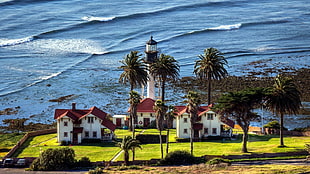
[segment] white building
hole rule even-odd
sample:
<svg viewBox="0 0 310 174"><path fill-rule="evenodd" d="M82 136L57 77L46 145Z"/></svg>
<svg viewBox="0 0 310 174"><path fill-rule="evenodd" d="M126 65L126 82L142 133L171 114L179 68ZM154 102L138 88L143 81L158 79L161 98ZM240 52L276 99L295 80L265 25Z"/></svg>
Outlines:
<svg viewBox="0 0 310 174"><path fill-rule="evenodd" d="M227 120L225 121L220 119L219 115L212 111L210 109L211 106L202 106L199 108L198 115L198 119L197 123L195 123L193 128L194 132L194 139L199 139L210 136L221 136L226 137L231 136L231 132L232 133L230 128L234 128L234 122L231 120ZM175 135L179 138L190 138L191 128L190 118L186 106L176 106L177 111L176 126L176 131L177 135Z"/></svg>
<svg viewBox="0 0 310 174"><path fill-rule="evenodd" d="M59 143L64 141L68 143L69 142L73 144L77 144L81 143L83 139L98 139L108 141L112 140L116 126L113 122L109 120L106 113L96 107L95 106L87 110L76 109L76 105L74 102L71 109L56 109L54 117L57 121L57 139Z"/></svg>

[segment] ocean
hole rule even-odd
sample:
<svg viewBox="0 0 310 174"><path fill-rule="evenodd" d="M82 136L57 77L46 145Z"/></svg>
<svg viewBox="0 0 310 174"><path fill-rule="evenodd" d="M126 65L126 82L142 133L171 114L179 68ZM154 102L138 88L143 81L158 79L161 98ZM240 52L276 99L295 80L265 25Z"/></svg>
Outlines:
<svg viewBox="0 0 310 174"><path fill-rule="evenodd" d="M229 65L227 69L230 74L241 76L253 71L259 72L269 70L274 70L264 76L275 76L279 69L288 69L309 68L310 62L310 3L306 0L194 0L190 1L182 0L169 1L159 0L133 0L129 1L121 0L106 1L98 0L87 1L75 0L0 0L0 10L2 14L0 22L0 110L7 108L15 108L19 113L11 115L1 115L0 121L7 118L28 118L34 122L50 123L54 121L53 116L55 108L70 108L72 102L76 102L78 108L84 109L96 106L113 115L126 113L128 106L127 102L129 87L118 83L120 60L133 49L144 55L145 43L152 37L157 41L160 52L174 57L180 64L180 77L193 76L193 67L198 54L202 54L205 48L214 47L224 53ZM175 103L182 103L182 94L168 93L166 97ZM48 100L74 94L69 100L57 103Z"/></svg>

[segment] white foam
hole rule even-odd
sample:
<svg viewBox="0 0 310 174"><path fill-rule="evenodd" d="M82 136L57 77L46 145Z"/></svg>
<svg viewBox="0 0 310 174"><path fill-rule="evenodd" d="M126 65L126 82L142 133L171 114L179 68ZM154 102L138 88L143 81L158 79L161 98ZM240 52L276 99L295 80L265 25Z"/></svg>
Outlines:
<svg viewBox="0 0 310 174"><path fill-rule="evenodd" d="M0 41L0 47L11 46L20 44L32 41L33 39L34 41L34 37L30 36L28 37L17 39L9 39L1 38Z"/></svg>
<svg viewBox="0 0 310 174"><path fill-rule="evenodd" d="M240 23L236 24L230 25L221 25L217 27L208 28L208 30L231 30L238 29L243 25Z"/></svg>
<svg viewBox="0 0 310 174"><path fill-rule="evenodd" d="M84 20L89 21L102 21L100 22L110 21L114 19L116 17L99 17L89 16L85 16L81 18Z"/></svg>

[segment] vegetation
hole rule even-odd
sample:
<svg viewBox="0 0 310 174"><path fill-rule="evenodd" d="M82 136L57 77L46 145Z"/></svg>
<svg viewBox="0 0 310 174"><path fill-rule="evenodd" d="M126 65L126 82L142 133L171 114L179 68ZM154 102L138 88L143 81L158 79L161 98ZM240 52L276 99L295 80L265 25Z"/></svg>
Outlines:
<svg viewBox="0 0 310 174"><path fill-rule="evenodd" d="M169 152L169 141L170 129L174 128L173 127L173 121L176 117L174 116L178 115L176 113L176 109L173 105L169 105L168 108L168 110L165 116L165 118L167 122L167 129L166 144L166 154L170 153Z"/></svg>
<svg viewBox="0 0 310 174"><path fill-rule="evenodd" d="M284 121L284 114L294 114L296 115L302 105L301 104L301 94L299 90L298 92L297 86L293 83L293 79L279 75L275 78L274 88L269 89L269 94L267 94L266 100L266 104L267 108L278 116L280 116L280 147L284 147L283 135Z"/></svg>
<svg viewBox="0 0 310 174"><path fill-rule="evenodd" d="M167 107L164 102L161 100L157 100L155 103L154 107L153 108L155 112L156 120L156 124L158 131L159 129L159 134L160 146L161 158L163 158L163 154L162 137L162 131L164 128L163 124L164 118L168 109L168 105Z"/></svg>
<svg viewBox="0 0 310 174"><path fill-rule="evenodd" d="M23 119L6 119L2 120L3 123L7 125L8 125L7 130L15 132L13 131L17 131L18 134L20 131L24 131L25 129L25 122L29 119L25 118L21 118Z"/></svg>
<svg viewBox="0 0 310 174"><path fill-rule="evenodd" d="M192 155L187 151L181 150L178 150L171 152L167 154L165 158L160 161L160 164L163 165L185 165L194 164L201 161L199 161Z"/></svg>
<svg viewBox="0 0 310 174"><path fill-rule="evenodd" d="M242 129L244 133L243 135L243 139L242 152L247 153L248 151L247 146L248 138L248 134L250 123L250 122L255 120L259 118L257 114L253 112L253 109L257 108L258 106L262 104L262 100L264 95L264 89L260 88L256 88L254 89L249 89L242 91L234 92L230 92L226 94L225 94L218 99L218 103L214 106L215 110L218 111L221 116L221 119L226 120L230 118L231 118L237 122L237 123Z"/></svg>
<svg viewBox="0 0 310 174"><path fill-rule="evenodd" d="M202 102L200 96L199 92L189 91L187 95L185 96L187 105L186 106L189 113L190 121L191 125L190 132L190 152L192 156L193 154L193 148L194 150L193 144L194 132L193 127L194 129L194 124L197 122L198 118L198 110Z"/></svg>
<svg viewBox="0 0 310 174"><path fill-rule="evenodd" d="M139 143L140 142L135 139L131 139L133 138L129 136L125 136L122 141L123 142L118 142L117 145L124 153L124 164L127 165L129 164L129 153L130 149L132 152L135 148L139 148L142 149L142 148Z"/></svg>
<svg viewBox="0 0 310 174"><path fill-rule="evenodd" d="M31 165L30 164L30 169L35 171L40 170L46 171L63 170L69 169L74 167L75 163L75 154L73 149L69 148L58 148L54 149L50 148L41 153L39 157L40 158L35 159Z"/></svg>
<svg viewBox="0 0 310 174"><path fill-rule="evenodd" d="M168 78L172 80L177 80L179 76L179 68L180 66L178 65L176 60L171 56L163 54L160 54L159 58L155 60L155 62L150 65L150 72L156 79L156 76L159 80L161 85L161 99L164 103L165 101L165 85Z"/></svg>
<svg viewBox="0 0 310 174"><path fill-rule="evenodd" d="M227 76L227 71L224 66L228 64L227 60L224 57L222 53L215 48L208 48L204 50L204 55L200 55L198 56L199 60L196 61L194 68L194 72L199 79L202 80L207 79L208 85L208 105L212 104L211 103L211 80L215 79L219 80Z"/></svg>
<svg viewBox="0 0 310 174"><path fill-rule="evenodd" d="M131 119L129 120L133 122L130 124L134 125L137 124L137 107L140 102L141 98L142 99L138 92L132 90L131 92L130 90L130 100L129 98L130 107L129 112L130 110L130 118L133 118ZM135 126L133 126L132 131L132 137L135 138Z"/></svg>
<svg viewBox="0 0 310 174"><path fill-rule="evenodd" d="M130 53L126 55L122 61L120 61L123 65L119 67L120 70L121 68L124 72L120 75L119 82L123 84L125 84L129 83L130 85L130 91L133 91L134 87L141 86L146 84L148 79L147 69L146 65L141 57L142 55L137 51L131 51ZM133 120L132 115L130 115L129 126L130 130L133 130L133 123L132 125Z"/></svg>

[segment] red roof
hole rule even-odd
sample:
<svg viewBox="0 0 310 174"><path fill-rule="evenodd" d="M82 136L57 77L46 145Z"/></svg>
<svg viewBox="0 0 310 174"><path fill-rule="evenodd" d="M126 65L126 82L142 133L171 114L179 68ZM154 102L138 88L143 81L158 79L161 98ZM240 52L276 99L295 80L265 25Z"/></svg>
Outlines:
<svg viewBox="0 0 310 174"><path fill-rule="evenodd" d="M142 100L141 101L138 105L137 108L137 112L142 112L146 113L144 112L151 113L155 113L155 111L153 109L154 103L155 105L155 100L154 100L150 98L146 98Z"/></svg>
<svg viewBox="0 0 310 174"><path fill-rule="evenodd" d="M106 113L95 106L87 110L73 109L57 109L55 110L54 119L59 119L65 116L67 116L74 120L76 122L80 121L83 118L90 114L91 114L102 120L102 125L108 128L113 131L116 129L116 125L111 121L107 118L107 113Z"/></svg>
<svg viewBox="0 0 310 174"><path fill-rule="evenodd" d="M177 115L181 115L185 113L189 113L187 110L186 106L175 106L175 107L177 111L177 113L176 111ZM205 113L209 111L211 107L211 105L207 106L203 106L199 107L198 112L198 116L200 116Z"/></svg>

